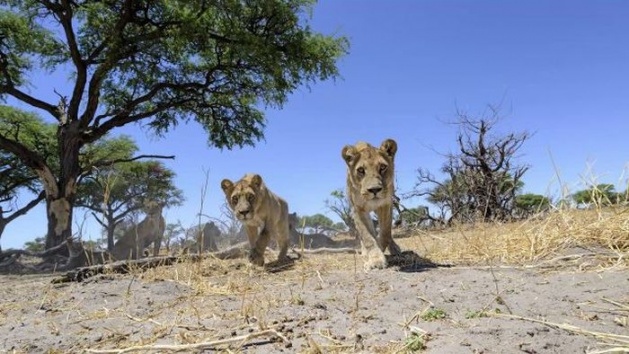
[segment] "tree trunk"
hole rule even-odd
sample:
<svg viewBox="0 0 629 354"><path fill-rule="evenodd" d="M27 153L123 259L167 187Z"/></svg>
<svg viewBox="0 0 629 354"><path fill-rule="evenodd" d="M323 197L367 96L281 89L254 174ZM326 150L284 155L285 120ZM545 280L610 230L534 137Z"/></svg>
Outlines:
<svg viewBox="0 0 629 354"><path fill-rule="evenodd" d="M47 198L46 202L47 208L48 227L46 241L45 245L46 249L54 247L62 243L68 237L72 236L72 205L70 199L66 196L53 196Z"/></svg>
<svg viewBox="0 0 629 354"><path fill-rule="evenodd" d="M113 252L115 229L117 224L114 220L114 219L107 216L107 248L109 252Z"/></svg>
<svg viewBox="0 0 629 354"><path fill-rule="evenodd" d="M59 153L60 173L57 180L50 170L42 171L38 171L43 180L44 188L46 192L46 199L48 223L48 230L46 240L46 249L56 246L64 242L66 238L72 236L72 224L73 210L76 194L77 182L81 172L81 168L79 160L79 153L83 143L80 137L81 135L79 126L76 120L69 123L63 124L59 127L57 139L58 139Z"/></svg>
<svg viewBox="0 0 629 354"><path fill-rule="evenodd" d="M8 224L7 220L3 218L1 214L0 215L0 239L4 231L7 224ZM1 207L0 210L1 212Z"/></svg>

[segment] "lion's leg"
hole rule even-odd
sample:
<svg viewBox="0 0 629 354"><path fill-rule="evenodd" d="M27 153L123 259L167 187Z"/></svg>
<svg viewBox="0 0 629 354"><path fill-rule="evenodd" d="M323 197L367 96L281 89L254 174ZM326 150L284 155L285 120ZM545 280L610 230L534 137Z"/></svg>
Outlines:
<svg viewBox="0 0 629 354"><path fill-rule="evenodd" d="M153 247L153 256L156 257L159 255L160 248L161 244L161 242L160 238L156 238L158 239L155 239Z"/></svg>
<svg viewBox="0 0 629 354"><path fill-rule="evenodd" d="M379 227L379 235L378 240L379 248L384 252L388 247L391 254L394 255L399 254L401 251L400 247L398 246L392 238L392 208L391 204L386 206L383 206L377 209L376 214L378 215Z"/></svg>
<svg viewBox="0 0 629 354"><path fill-rule="evenodd" d="M255 247L256 241L258 237L258 228L254 226L251 226L245 225L245 228L249 243L249 244L252 250Z"/></svg>
<svg viewBox="0 0 629 354"><path fill-rule="evenodd" d="M277 238L277 242L279 250L278 260L282 261L287 258L287 252L289 247L290 241L290 234L289 236L290 230L287 224L279 227L279 230L276 231L275 234Z"/></svg>
<svg viewBox="0 0 629 354"><path fill-rule="evenodd" d="M153 256L158 257L161 246L163 235L160 235L159 232L158 232L153 239L154 239L153 244Z"/></svg>
<svg viewBox="0 0 629 354"><path fill-rule="evenodd" d="M260 266L264 265L264 252L269 238L268 234L265 229L258 235L258 227L246 225L247 236L248 236L250 247L249 257L249 261L253 264ZM266 242L263 240L266 239ZM264 244L264 246L261 245Z"/></svg>
<svg viewBox="0 0 629 354"><path fill-rule="evenodd" d="M269 231L265 227L261 232L256 242L255 247L251 250L255 250L254 255L252 262L257 265L262 266L264 265L264 254L267 247L269 243L270 237Z"/></svg>
<svg viewBox="0 0 629 354"><path fill-rule="evenodd" d="M138 255L142 254L143 249L141 241L142 241L140 236L138 233L138 228L135 229L134 242L132 248L131 255L131 259L136 260L134 259L138 259L141 257Z"/></svg>
<svg viewBox="0 0 629 354"><path fill-rule="evenodd" d="M387 264L385 255L376 243L375 233L371 219L368 212L359 210L355 210L353 216L361 243L363 252L367 259L364 266L366 270L377 268L386 268Z"/></svg>

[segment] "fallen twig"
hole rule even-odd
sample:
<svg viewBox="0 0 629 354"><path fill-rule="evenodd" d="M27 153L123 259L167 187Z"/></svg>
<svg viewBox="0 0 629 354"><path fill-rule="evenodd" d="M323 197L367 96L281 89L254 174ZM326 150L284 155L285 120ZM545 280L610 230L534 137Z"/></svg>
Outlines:
<svg viewBox="0 0 629 354"><path fill-rule="evenodd" d="M310 254L325 254L350 253L348 254L360 253L360 250L350 247L333 248L327 247L320 248L302 249L293 248L293 251L297 253Z"/></svg>
<svg viewBox="0 0 629 354"><path fill-rule="evenodd" d="M146 269L166 265L170 265L181 262L185 260L191 260L196 261L208 256L209 255L203 255L189 254L191 255L177 256L165 256L145 258L136 260L117 261L112 263L76 268L65 273L62 277L53 279L52 282L57 283L72 282L74 281L79 282L98 274L107 273L117 273L126 274L132 269Z"/></svg>
<svg viewBox="0 0 629 354"><path fill-rule="evenodd" d="M614 344L622 344L624 350L629 350L629 335L622 335L610 333L590 331L570 324L562 324L531 318L510 314L494 313L488 312L487 315L497 317L511 318L542 324L555 329L561 329L573 333L592 336L599 339L609 340L615 342Z"/></svg>
<svg viewBox="0 0 629 354"><path fill-rule="evenodd" d="M210 349L220 345L235 343L240 342L239 347L241 347L248 341L252 339L264 336L274 336L280 339L284 342L289 342L287 338L275 329L268 329L262 331L241 336L234 337L227 339L218 340L198 343L178 345L146 345L136 346L120 349L88 349L87 351L91 353L112 353L119 354L140 351L187 351L203 349Z"/></svg>

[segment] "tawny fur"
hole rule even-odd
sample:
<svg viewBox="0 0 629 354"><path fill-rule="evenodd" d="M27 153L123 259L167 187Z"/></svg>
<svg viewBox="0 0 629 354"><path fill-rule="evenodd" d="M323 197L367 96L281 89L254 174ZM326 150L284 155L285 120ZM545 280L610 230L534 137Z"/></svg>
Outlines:
<svg viewBox="0 0 629 354"><path fill-rule="evenodd" d="M400 254L400 248L391 237L394 187L394 158L397 151L397 143L391 139L387 139L382 142L381 146L377 148L365 142L360 142L353 146L349 144L342 149L342 156L347 166L347 192L352 209L353 216L362 246L363 254L367 258L364 265L366 270L377 268L385 268L387 263L384 251L388 248L391 254ZM375 212L378 218L379 233L377 233L373 222L370 217L370 212Z"/></svg>
<svg viewBox="0 0 629 354"><path fill-rule="evenodd" d="M298 226L298 218L296 213L289 214L290 238L291 244L299 249L303 248L304 250L309 249L324 249L327 251L334 250L329 253L336 253L336 249L342 248L342 252L352 251L357 244L354 239L336 240L324 234L319 233L313 234L303 234L297 231ZM318 251L318 253L326 253L324 252Z"/></svg>
<svg viewBox="0 0 629 354"><path fill-rule="evenodd" d="M251 263L260 266L264 265L264 253L271 237L277 242L279 248L278 261L286 261L289 242L288 205L286 201L269 190L258 174L248 174L235 183L225 178L221 183L221 187L225 194L227 202L234 214L245 226L250 247L249 259Z"/></svg>
<svg viewBox="0 0 629 354"><path fill-rule="evenodd" d="M153 243L153 256L158 256L165 228L165 221L162 215L163 205L153 202L148 202L146 208L146 217L137 225L130 228L115 244L112 253L113 258L117 260L138 259L143 253L144 249Z"/></svg>
<svg viewBox="0 0 629 354"><path fill-rule="evenodd" d="M214 222L209 222L205 224L203 229L197 233L196 237L197 245L196 243L197 252L208 252L206 251L214 252L218 250L217 246L216 241L221 235L220 229L216 226Z"/></svg>

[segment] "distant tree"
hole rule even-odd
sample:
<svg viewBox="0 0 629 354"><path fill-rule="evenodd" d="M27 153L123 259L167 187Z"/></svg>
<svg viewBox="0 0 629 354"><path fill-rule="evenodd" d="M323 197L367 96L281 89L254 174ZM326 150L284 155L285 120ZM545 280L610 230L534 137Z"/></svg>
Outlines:
<svg viewBox="0 0 629 354"><path fill-rule="evenodd" d="M331 199L326 199L325 204L328 209L338 216L347 227L349 231L353 236L357 236L357 232L355 224L353 219L351 205L348 198L345 194L342 189L338 189L331 192Z"/></svg>
<svg viewBox="0 0 629 354"><path fill-rule="evenodd" d="M45 237L38 237L34 239L35 240L25 242L24 247L25 250L32 252L40 252L45 250Z"/></svg>
<svg viewBox="0 0 629 354"><path fill-rule="evenodd" d="M607 206L621 202L624 196L623 193L617 193L615 190L615 186L611 184L598 184L587 189L578 191L571 196L578 206L586 206L592 205Z"/></svg>
<svg viewBox="0 0 629 354"><path fill-rule="evenodd" d="M516 206L514 211L517 216L525 218L537 213L545 211L549 209L551 205L551 201L549 198L538 194L528 193L516 196L515 206Z"/></svg>
<svg viewBox="0 0 629 354"><path fill-rule="evenodd" d="M58 141L55 159L60 169L56 170L42 154L29 146L12 132L0 132L0 149L15 155L26 166L36 171L45 190L48 222L47 249L60 244L72 234L72 219L79 179L94 166L81 165L80 156L84 146L96 142L115 129L134 122L143 122L160 136L179 123L195 120L208 132L208 144L222 148L251 145L263 137L265 106L281 107L298 87L338 76L337 60L349 51L346 37L326 36L311 30L308 14L315 2L309 0L223 1L214 2L165 0L161 1L54 1L34 0L30 1L4 1L0 7L0 100L9 97L45 113L57 123L54 134L46 135ZM68 85L60 84L54 89L60 98L56 103L45 99L49 92L37 97L30 94L28 78L39 72L62 72L73 81ZM110 165L112 161L101 161L98 166Z"/></svg>
<svg viewBox="0 0 629 354"><path fill-rule="evenodd" d="M490 115L475 119L460 111L456 112L458 116L456 123L460 130L457 136L457 142L459 153L446 155L447 160L440 170L446 177L442 182L427 170L420 168L418 172L419 176L412 196L424 196L432 203L439 205L444 214L449 214L450 219L466 222L477 220L487 221L508 219L512 216L516 197L523 185L521 178L528 169L528 165L519 165L515 163L518 151L531 136L526 132L495 135L493 131L500 119L497 108L489 106ZM428 184L428 188L420 189Z"/></svg>
<svg viewBox="0 0 629 354"><path fill-rule="evenodd" d="M428 207L424 206L419 206L412 208L406 208L402 209L399 213L399 219L403 224L410 225L418 225L424 221L430 219Z"/></svg>
<svg viewBox="0 0 629 354"><path fill-rule="evenodd" d="M86 240L82 242L85 249L89 249L91 250L96 249L101 247L100 242L92 240Z"/></svg>
<svg viewBox="0 0 629 354"><path fill-rule="evenodd" d="M306 233L306 230L312 231L309 233L318 233L329 232L333 228L334 222L328 217L322 214L318 213L310 216L303 216L299 219L298 223L298 227L302 229L302 232Z"/></svg>
<svg viewBox="0 0 629 354"><path fill-rule="evenodd" d="M180 221L176 223L167 223L165 229L163 240L167 253L171 253L170 252L171 243L176 243L176 240L180 238L186 232L182 225Z"/></svg>
<svg viewBox="0 0 629 354"><path fill-rule="evenodd" d="M338 223L333 223L335 224L331 227L334 229L340 231L346 231L348 230L347 225L343 222L336 222Z"/></svg>
<svg viewBox="0 0 629 354"><path fill-rule="evenodd" d="M132 213L140 211L144 208L145 202L150 201L162 203L166 207L181 205L184 200L182 191L174 185L175 173L164 166L161 162L153 160L133 161L106 166L94 170L79 186L77 192L76 205L90 210L97 221L107 232L107 247L111 252L114 244L116 227ZM110 140L101 140L94 149L97 153L107 153L114 150L119 158L130 160L137 150L135 144L126 136Z"/></svg>

